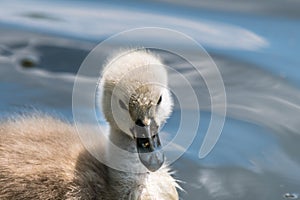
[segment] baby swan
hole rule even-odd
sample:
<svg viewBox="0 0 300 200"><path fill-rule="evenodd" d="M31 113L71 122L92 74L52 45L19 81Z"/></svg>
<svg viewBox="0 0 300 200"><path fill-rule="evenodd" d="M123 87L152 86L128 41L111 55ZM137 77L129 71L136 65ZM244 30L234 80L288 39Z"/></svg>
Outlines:
<svg viewBox="0 0 300 200"><path fill-rule="evenodd" d="M101 105L104 115L110 126L109 144L99 145L99 150L105 157L109 167L95 159L83 146L73 125L67 123L49 116L38 114L25 117L20 116L0 122L0 199L88 199L111 200L178 200L177 183L170 175L168 167L163 165L164 157L160 149L159 128L170 114L172 109L172 102L170 94L167 88L167 74L159 59L145 50L135 50L128 53L121 53L106 64L99 87ZM128 157L121 156L117 149L126 150Z"/></svg>

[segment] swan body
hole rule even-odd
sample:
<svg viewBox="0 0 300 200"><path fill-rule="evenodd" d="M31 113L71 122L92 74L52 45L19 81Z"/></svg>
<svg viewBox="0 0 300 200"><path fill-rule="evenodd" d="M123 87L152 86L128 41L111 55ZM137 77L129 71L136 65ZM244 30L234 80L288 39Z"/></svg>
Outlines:
<svg viewBox="0 0 300 200"><path fill-rule="evenodd" d="M113 164L127 168L121 170L106 166L91 155L83 146L73 125L47 115L35 114L28 116L20 116L0 122L0 199L88 199L111 200L178 200L178 194L176 189L178 185L171 175L169 168L163 163L164 158L160 150L160 143L158 129L170 114L172 107L172 101L167 87L167 74L158 58L145 50L135 50L126 54L119 54L109 61L104 68L103 74L100 84L101 91L100 100L103 113L110 125L110 136L111 144L99 145L99 150L106 156L107 160L113 160ZM133 158L119 157L117 152L113 150L111 146L116 146L134 154Z"/></svg>

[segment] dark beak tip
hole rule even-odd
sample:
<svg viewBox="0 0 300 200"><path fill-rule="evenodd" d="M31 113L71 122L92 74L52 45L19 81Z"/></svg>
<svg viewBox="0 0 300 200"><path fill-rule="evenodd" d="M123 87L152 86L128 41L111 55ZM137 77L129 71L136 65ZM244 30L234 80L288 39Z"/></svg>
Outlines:
<svg viewBox="0 0 300 200"><path fill-rule="evenodd" d="M147 126L139 126L137 125L134 129L136 141L137 149L138 155L139 153L139 158L141 162L149 171L154 172L161 168L165 160L164 155L161 149L161 145L158 133L158 127L155 123L151 125Z"/></svg>
<svg viewBox="0 0 300 200"><path fill-rule="evenodd" d="M140 159L142 163L149 171L154 172L161 168L161 167L163 164L165 159L163 153L159 152L154 152L150 153L145 153L151 155L146 155L140 154Z"/></svg>
<svg viewBox="0 0 300 200"><path fill-rule="evenodd" d="M161 164L149 165L145 167L149 170L149 171L154 172L160 169L163 164L164 163L159 163Z"/></svg>

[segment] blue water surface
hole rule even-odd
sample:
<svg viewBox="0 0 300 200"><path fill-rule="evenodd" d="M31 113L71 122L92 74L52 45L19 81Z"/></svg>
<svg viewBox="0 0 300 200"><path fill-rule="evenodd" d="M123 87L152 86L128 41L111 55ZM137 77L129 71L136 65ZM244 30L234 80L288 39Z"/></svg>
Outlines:
<svg viewBox="0 0 300 200"><path fill-rule="evenodd" d="M194 141L178 160L172 164L176 177L185 191L180 192L181 199L193 200L204 199L208 200L259 199L299 199L300 187L300 133L300 56L300 17L299 13L300 5L297 1L282 2L278 1L189 1L185 2L177 1L103 1L34 1L2 0L0 11L0 114L1 118L20 113L27 113L41 111L73 121L72 108L72 91L76 74L85 57L98 43L115 34L132 28L149 27L160 27L173 29L188 35L204 47L217 65L225 85L227 100L227 113L223 130L220 138L213 150L202 160L198 155L212 115L209 92L203 79L199 79L188 69L190 65L182 59L163 51L157 51L166 64L171 66L190 80L199 101L201 120ZM175 101L175 111L162 130L169 133L171 139L176 133L182 111ZM203 73L209 76L213 73L209 65L187 47L173 42L180 48L184 48L203 69ZM107 54L118 49L118 44L106 50ZM169 86L184 91L175 81ZM83 105L80 111L84 114L88 108ZM176 80L176 74L170 73L171 80ZM82 77L83 82L95 77ZM173 151L181 151L179 143ZM99 121L104 123L104 118L99 114ZM194 112L193 108L183 108L190 112ZM95 72L96 78L100 72Z"/></svg>

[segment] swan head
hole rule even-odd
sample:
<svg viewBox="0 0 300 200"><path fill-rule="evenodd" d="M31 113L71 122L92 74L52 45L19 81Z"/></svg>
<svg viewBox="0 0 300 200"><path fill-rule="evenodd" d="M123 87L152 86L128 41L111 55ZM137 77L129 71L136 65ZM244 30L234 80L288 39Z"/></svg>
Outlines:
<svg viewBox="0 0 300 200"><path fill-rule="evenodd" d="M164 161L164 154L160 151L161 145L159 130L169 116L172 110L173 102L169 91L167 87L168 79L166 70L159 58L147 51L143 50L131 50L133 51L120 53L107 63L104 69L101 83L103 91L102 100L102 110L106 119L110 124L112 130L116 129L132 138L136 144L136 150L143 165L151 171L155 171L161 167Z"/></svg>

